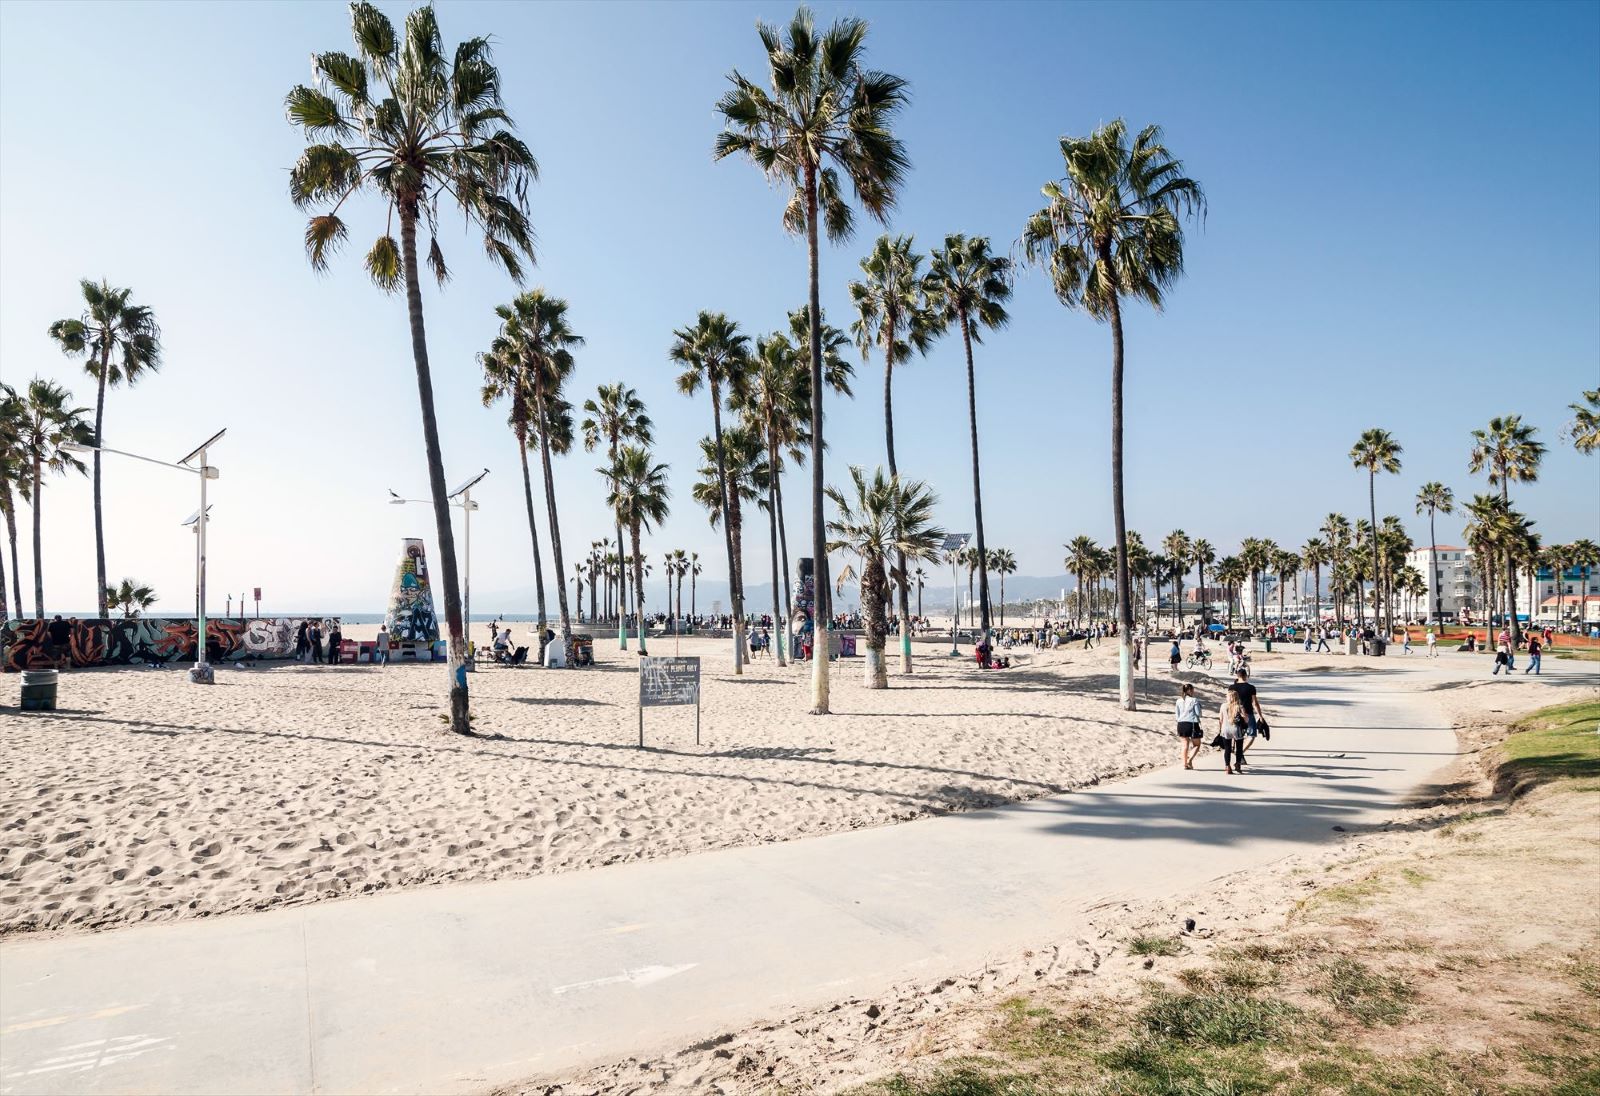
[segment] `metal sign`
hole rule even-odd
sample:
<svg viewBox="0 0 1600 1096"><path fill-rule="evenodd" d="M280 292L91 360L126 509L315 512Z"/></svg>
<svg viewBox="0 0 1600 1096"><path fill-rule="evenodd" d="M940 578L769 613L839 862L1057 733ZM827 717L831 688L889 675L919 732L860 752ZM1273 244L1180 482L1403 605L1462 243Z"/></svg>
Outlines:
<svg viewBox="0 0 1600 1096"><path fill-rule="evenodd" d="M639 661L639 746L644 747L644 708L654 706L694 705L696 714L696 744L700 745L700 659L696 656L642 656Z"/></svg>

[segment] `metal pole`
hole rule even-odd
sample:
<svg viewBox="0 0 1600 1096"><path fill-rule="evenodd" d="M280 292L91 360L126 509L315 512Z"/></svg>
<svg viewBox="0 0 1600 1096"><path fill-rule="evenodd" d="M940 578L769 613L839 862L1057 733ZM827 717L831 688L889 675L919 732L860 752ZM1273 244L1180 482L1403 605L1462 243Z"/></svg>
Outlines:
<svg viewBox="0 0 1600 1096"><path fill-rule="evenodd" d="M470 523L472 508L470 488L463 492L465 557L463 597L466 634L468 642L470 657L471 637L470 594L470 572L471 554Z"/></svg>
<svg viewBox="0 0 1600 1096"><path fill-rule="evenodd" d="M952 587L953 595L952 624L951 628L952 634L952 649L950 653L951 657L959 657L959 650L957 640L957 628L959 620L959 584L957 573L956 563L953 557L951 561L952 571Z"/></svg>
<svg viewBox="0 0 1600 1096"><path fill-rule="evenodd" d="M201 449L200 454L200 508L197 529L197 567L198 623L196 664L193 676L196 683L209 683L211 679L210 670L206 662L207 624L205 608L206 579L207 493L208 466L206 449Z"/></svg>

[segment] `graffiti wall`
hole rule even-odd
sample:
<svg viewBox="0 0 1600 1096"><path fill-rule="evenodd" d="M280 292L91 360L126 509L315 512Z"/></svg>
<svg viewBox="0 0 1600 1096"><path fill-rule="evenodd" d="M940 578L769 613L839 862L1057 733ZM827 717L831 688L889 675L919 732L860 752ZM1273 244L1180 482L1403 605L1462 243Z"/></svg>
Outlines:
<svg viewBox="0 0 1600 1096"><path fill-rule="evenodd" d="M63 622L64 643L52 641L50 620L9 620L0 625L0 666L7 672L55 666L60 659L78 667L159 663L193 660L196 653L197 624L193 619L151 618L125 619L74 619ZM212 662L293 657L296 631L304 618L264 618L260 619L207 619L207 660ZM326 630L337 618L317 618Z"/></svg>
<svg viewBox="0 0 1600 1096"><path fill-rule="evenodd" d="M431 592L431 586L422 539L404 539L386 612L385 622L392 641L433 643L439 639L439 629Z"/></svg>

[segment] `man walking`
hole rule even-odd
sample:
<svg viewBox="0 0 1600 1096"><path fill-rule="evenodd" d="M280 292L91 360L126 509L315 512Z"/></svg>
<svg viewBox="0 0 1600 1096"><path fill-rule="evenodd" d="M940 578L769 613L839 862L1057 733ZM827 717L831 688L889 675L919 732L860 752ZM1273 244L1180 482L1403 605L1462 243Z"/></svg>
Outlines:
<svg viewBox="0 0 1600 1096"><path fill-rule="evenodd" d="M381 624L376 639L376 645L373 658L374 662L387 665L390 659L391 636L387 631L386 624Z"/></svg>
<svg viewBox="0 0 1600 1096"><path fill-rule="evenodd" d="M1528 644L1529 665L1524 669L1524 674L1531 672L1536 676L1541 676L1541 665L1543 644L1537 636L1530 636Z"/></svg>
<svg viewBox="0 0 1600 1096"><path fill-rule="evenodd" d="M1324 626L1318 629L1318 644L1316 649L1317 653L1330 652L1331 650L1328 643L1328 636L1329 632L1328 627Z"/></svg>
<svg viewBox="0 0 1600 1096"><path fill-rule="evenodd" d="M1257 688L1248 681L1248 671L1241 665L1235 672L1235 681L1228 686L1228 692L1233 694L1237 701L1238 711L1245 717L1246 725L1241 732L1244 742L1237 765L1243 766L1243 756L1254 744L1261 724L1267 722L1260 704Z"/></svg>

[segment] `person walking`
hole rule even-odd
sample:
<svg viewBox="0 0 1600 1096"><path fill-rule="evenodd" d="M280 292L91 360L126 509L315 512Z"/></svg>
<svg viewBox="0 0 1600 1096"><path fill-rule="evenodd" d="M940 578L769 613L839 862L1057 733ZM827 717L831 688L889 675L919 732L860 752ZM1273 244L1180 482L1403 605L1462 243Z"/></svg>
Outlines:
<svg viewBox="0 0 1600 1096"><path fill-rule="evenodd" d="M297 628L295 641L294 660L299 661L305 661L309 645L308 634L309 622L301 621Z"/></svg>
<svg viewBox="0 0 1600 1096"><path fill-rule="evenodd" d="M1494 668L1491 676L1497 676L1504 667L1509 676L1512 669L1508 643L1502 642L1497 646L1494 658Z"/></svg>
<svg viewBox="0 0 1600 1096"><path fill-rule="evenodd" d="M1316 649L1316 653L1331 652L1331 649L1328 643L1328 638L1329 632L1327 627L1323 626L1317 630L1318 636L1318 643Z"/></svg>
<svg viewBox="0 0 1600 1096"><path fill-rule="evenodd" d="M324 662L323 635L320 622L314 621L311 625L308 635L311 647L312 661L319 664Z"/></svg>
<svg viewBox="0 0 1600 1096"><path fill-rule="evenodd" d="M391 637L386 628L386 624L381 624L377 635L373 661L386 666L390 660Z"/></svg>
<svg viewBox="0 0 1600 1096"><path fill-rule="evenodd" d="M1438 638L1434 629L1430 627L1426 633L1426 644L1429 658L1437 658L1437 648Z"/></svg>
<svg viewBox="0 0 1600 1096"><path fill-rule="evenodd" d="M1524 669L1524 674L1531 672L1536 676L1541 676L1541 665L1543 645L1537 636L1530 636L1528 644L1529 665Z"/></svg>
<svg viewBox="0 0 1600 1096"><path fill-rule="evenodd" d="M1228 686L1228 693L1236 699L1236 705L1245 722L1241 737L1242 743L1239 750L1237 763L1242 769L1244 754L1253 746L1261 725L1266 722L1260 703L1257 689L1248 679L1248 671L1243 665L1235 670L1235 681Z"/></svg>
<svg viewBox="0 0 1600 1096"><path fill-rule="evenodd" d="M1220 746L1223 751L1226 773L1230 775L1242 773L1244 765L1243 752L1244 735L1247 724L1246 716L1241 708L1238 696L1230 690L1225 694L1224 701L1219 709L1219 725L1218 734L1213 744Z"/></svg>
<svg viewBox="0 0 1600 1096"><path fill-rule="evenodd" d="M1404 631L1404 637L1402 649L1404 655L1408 655L1412 654L1412 646L1409 628Z"/></svg>
<svg viewBox="0 0 1600 1096"><path fill-rule="evenodd" d="M1193 769L1193 761L1200 751L1202 744L1201 717L1201 704L1191 683L1182 686L1175 708L1177 731L1182 748L1182 764L1185 769Z"/></svg>
<svg viewBox="0 0 1600 1096"><path fill-rule="evenodd" d="M328 638L328 660L330 665L340 665L342 658L342 643L343 639L341 627L338 621L331 622Z"/></svg>
<svg viewBox="0 0 1600 1096"><path fill-rule="evenodd" d="M1169 661L1171 672L1176 673L1180 666L1182 659L1180 648L1178 640L1174 637L1169 652Z"/></svg>

